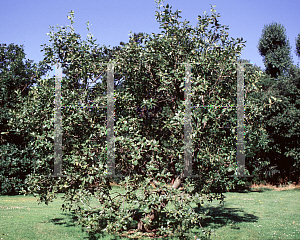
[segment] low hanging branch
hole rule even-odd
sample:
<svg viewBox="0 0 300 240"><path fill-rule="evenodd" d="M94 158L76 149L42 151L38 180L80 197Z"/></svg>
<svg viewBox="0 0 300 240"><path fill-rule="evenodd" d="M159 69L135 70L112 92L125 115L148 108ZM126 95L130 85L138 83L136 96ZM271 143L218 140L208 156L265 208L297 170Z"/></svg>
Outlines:
<svg viewBox="0 0 300 240"><path fill-rule="evenodd" d="M151 223L152 222L155 221L158 217L158 211L154 208L152 208L150 212L144 216L138 210L134 210L132 214L131 215L132 219L138 221L138 225L137 230L151 232L156 230L149 230L148 226L145 225L142 220L146 218L149 218ZM184 175L182 172L175 180L171 187L171 188L176 189L183 190L183 188L180 188ZM166 192L158 188L159 184L157 181L153 180L149 183L155 188L159 190L153 191L149 194L158 194L159 196L164 195L166 195ZM169 200L165 199L160 203L161 209L164 209L168 203L168 201ZM182 196L182 193L179 195Z"/></svg>

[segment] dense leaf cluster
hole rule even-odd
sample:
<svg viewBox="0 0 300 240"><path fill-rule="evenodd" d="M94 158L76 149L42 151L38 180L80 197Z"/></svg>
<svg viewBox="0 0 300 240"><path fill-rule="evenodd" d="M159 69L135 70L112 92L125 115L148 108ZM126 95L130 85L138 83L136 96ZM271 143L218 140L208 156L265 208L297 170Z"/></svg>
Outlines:
<svg viewBox="0 0 300 240"><path fill-rule="evenodd" d="M266 69L266 73L270 75L275 78L279 75L282 75L287 73L291 64L291 51L290 53L291 48L289 44L289 41L286 36L286 31L283 25L275 23L265 26L263 30L262 36L259 41L258 49L260 53L263 58Z"/></svg>
<svg viewBox="0 0 300 240"><path fill-rule="evenodd" d="M2 44L0 47L0 145L0 151L1 155L0 164L0 194L18 194L21 189L27 185L23 183L28 174L32 173L34 168L29 149L27 149L28 142L30 141L30 136L27 128L21 129L16 128L11 122L13 121L15 112L19 110L19 107L28 96L30 88L47 71L48 67L41 62L38 64L33 64L33 61L25 59L25 54L23 48L13 44Z"/></svg>
<svg viewBox="0 0 300 240"><path fill-rule="evenodd" d="M267 76L261 79L261 82L264 87L264 92L260 94L262 99L269 99L269 102L263 110L261 120L264 124L264 128L268 135L269 140L267 146L268 150L261 151L263 158L269 162L271 168L278 171L277 176L271 180L268 175L264 177L276 183L280 178L295 182L299 182L299 159L300 155L299 148L299 119L300 115L299 102L300 87L299 83L300 71L299 66L293 66L290 52L291 48L285 32L285 28L281 24L273 23L264 27L259 43L259 51L264 60ZM263 180L264 176L258 176ZM298 45L296 42L296 49L298 49Z"/></svg>

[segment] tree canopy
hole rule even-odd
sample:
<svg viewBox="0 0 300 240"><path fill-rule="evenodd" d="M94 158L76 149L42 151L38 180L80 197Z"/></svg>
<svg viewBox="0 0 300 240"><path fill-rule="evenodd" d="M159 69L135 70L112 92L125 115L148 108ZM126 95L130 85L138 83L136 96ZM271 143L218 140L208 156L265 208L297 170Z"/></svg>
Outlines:
<svg viewBox="0 0 300 240"><path fill-rule="evenodd" d="M212 6L210 14L199 15L196 27L191 26L188 21L179 22L181 10L173 11L171 5L159 6L155 16L162 30L159 34L135 33L131 35L128 43L121 42L119 46L112 48L98 45L90 32L84 41L73 27L74 11L69 12L70 26L58 28L56 33L52 27L49 34L51 45L43 45L44 57L42 64L61 63L64 75L62 79L63 169L63 177L48 177L53 173L54 159L54 119L53 108L55 84L53 78L37 79L38 86L33 87L18 111L12 111L13 117L9 125L20 131L27 130L31 139L26 150L34 160L34 171L27 177L28 192L38 195L40 201L47 204L57 197L57 192L64 192L63 210L74 211L80 224L92 233L104 231L122 234L128 233L132 229L151 233L155 236L188 236L188 230L200 226L206 215L202 210L203 200L224 200L223 193L246 183L243 179L230 178L229 173L233 171L236 160L236 115L237 61L246 61L239 58L245 43L242 38L229 38L228 27L220 24L220 16ZM274 93L262 79L270 79L260 68L248 64L245 68L245 135L249 140L246 146L246 156L253 159L253 153L265 147L270 140L261 116ZM89 110L85 108L91 101L99 106L107 104L107 64L114 64L115 100L115 165L116 175L123 176L117 182L126 190L118 195L113 194L110 181L115 180L104 174L107 170L106 109L94 108ZM191 95L193 108L192 113L192 138L193 174L202 176L195 178L182 177L184 162L185 88L186 63L192 64ZM262 87L267 85L268 94L262 94ZM179 186L183 186L183 191L179 191ZM96 83L94 87L90 88L91 83ZM96 199L97 205L91 204Z"/></svg>
<svg viewBox="0 0 300 240"><path fill-rule="evenodd" d="M289 44L289 40L287 39L285 27L283 25L275 23L270 24L265 26L262 32L262 35L259 41L258 48L260 54L263 58L264 64L266 68L266 73L270 74L272 77L276 78L277 76L287 74L288 70L292 63L291 52L290 54L291 47Z"/></svg>

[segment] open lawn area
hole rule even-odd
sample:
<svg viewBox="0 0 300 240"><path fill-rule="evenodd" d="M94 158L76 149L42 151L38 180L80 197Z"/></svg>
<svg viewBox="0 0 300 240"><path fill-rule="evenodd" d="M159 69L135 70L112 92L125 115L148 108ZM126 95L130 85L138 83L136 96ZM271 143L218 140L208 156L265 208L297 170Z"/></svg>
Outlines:
<svg viewBox="0 0 300 240"><path fill-rule="evenodd" d="M225 202L222 207L218 202L207 203L203 206L210 211L211 219L206 219L202 225L206 233L209 227L212 231L210 239L300 239L300 187L272 188L253 186L249 192L237 193L230 192L225 194ZM76 239L93 239L86 233L81 231L81 227L75 224L75 220L70 212L62 212L60 208L63 201L60 197L48 205L42 204L38 205L37 198L30 196L0 196L0 239L6 240L11 239L33 240L38 239L53 239L57 240ZM112 236L98 237L98 239L122 239ZM195 232L195 239L200 238L203 234L199 232ZM114 186L112 190L119 191L118 187Z"/></svg>

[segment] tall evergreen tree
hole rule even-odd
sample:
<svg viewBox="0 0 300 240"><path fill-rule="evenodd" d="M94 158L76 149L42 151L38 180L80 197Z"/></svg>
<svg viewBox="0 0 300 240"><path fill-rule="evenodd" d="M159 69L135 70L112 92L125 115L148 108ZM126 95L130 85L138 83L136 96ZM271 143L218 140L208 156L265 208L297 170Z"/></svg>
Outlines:
<svg viewBox="0 0 300 240"><path fill-rule="evenodd" d="M291 48L289 42L286 35L286 31L284 26L280 24L274 23L268 24L270 25L265 25L263 30L262 35L259 41L258 48L260 54L263 58L264 64L266 68L266 73L277 79L278 75L283 75L287 74L289 69L292 64L292 58L290 52Z"/></svg>
<svg viewBox="0 0 300 240"><path fill-rule="evenodd" d="M300 33L299 33L296 39L296 53L300 58Z"/></svg>

